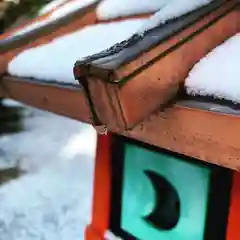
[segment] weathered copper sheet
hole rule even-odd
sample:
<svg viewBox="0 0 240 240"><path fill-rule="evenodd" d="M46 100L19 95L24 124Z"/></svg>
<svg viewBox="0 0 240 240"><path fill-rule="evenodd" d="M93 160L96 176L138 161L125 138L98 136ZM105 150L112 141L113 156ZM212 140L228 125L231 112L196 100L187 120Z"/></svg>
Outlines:
<svg viewBox="0 0 240 240"><path fill-rule="evenodd" d="M88 68L80 68L80 76L87 79L95 109L102 122L106 124L111 131L148 143L152 145L205 161L240 171L240 139L239 135L240 129L240 110L232 108L227 105L203 101L189 100L178 100L176 104L161 108L169 99L178 98L175 94L191 67L203 56L213 48L232 35L240 30L240 16L239 6L235 6L237 1L229 1L220 7L212 13L208 13L202 20L197 21L163 42L154 45L146 52L134 56L132 61L123 62L110 72L103 68L93 68L93 72L87 72ZM92 116L86 97L82 88L76 84L70 85L43 82L32 79L21 79L10 76L4 76L0 81L0 97L12 98L32 106L88 123L93 123ZM118 76L117 80L125 80L115 84L113 76Z"/></svg>
<svg viewBox="0 0 240 240"><path fill-rule="evenodd" d="M163 111L158 111L152 115L142 123L137 126L130 131L125 132L124 135L150 144L158 147L211 163L236 170L240 170L240 110L234 109L226 105L214 103L196 101L192 100L186 100L184 101L180 101Z"/></svg>
<svg viewBox="0 0 240 240"><path fill-rule="evenodd" d="M84 122L91 123L91 115L86 101L85 96L81 87L77 85L73 86L68 85L56 84L30 80L28 79L21 79L9 76L7 76L0 79L0 96L6 98L11 98L37 108L45 110L61 115L75 119Z"/></svg>
<svg viewBox="0 0 240 240"><path fill-rule="evenodd" d="M76 64L81 66L85 65L89 65L89 71L101 71L101 69L107 71L113 70L115 74L114 78L108 80L111 81L118 82L127 75L133 73L131 72L141 67L150 60L158 56L158 54L152 50L157 46L166 41L175 34L180 32L208 14L219 9L220 7L225 5L228 9L235 6L238 2L235 0L229 0L227 7L226 4L227 0L216 0L203 7L178 18L177 20L171 20L166 23L165 24L153 29L142 35L135 34L129 39L121 43L117 44L111 48L99 53L95 54L77 62ZM126 65L129 64L133 65L134 62L134 68L128 68L128 74L126 71ZM125 73L120 71L125 68ZM143 58L142 53L145 53ZM136 67L136 62L139 64Z"/></svg>
<svg viewBox="0 0 240 240"><path fill-rule="evenodd" d="M165 149L191 157L236 170L240 170L240 109L235 107L233 108L227 104L195 100L179 100L175 105L170 105L162 111L158 110L131 130L127 131L116 131L116 133ZM11 98L32 106L81 121L92 124L91 114L83 90L77 85L74 86L49 83L43 83L27 79L20 79L8 76L1 79L0 84L0 97Z"/></svg>
<svg viewBox="0 0 240 240"><path fill-rule="evenodd" d="M106 59L106 52L100 53L101 58L95 55L75 64L75 72L76 78L80 80L83 84L87 84L90 91L90 96L93 103L96 114L102 123L107 125L110 130L115 131L130 129L150 115L154 110L158 109L167 102L175 97L179 88L183 83L188 73L195 63L203 57L210 51L225 40L240 31L240 14L238 1L224 1L226 2L212 12L207 11L206 15L199 20L170 37L166 41L162 41L161 34L161 29L158 29L159 35L154 35L159 41L159 45L154 39L152 48L146 52L141 52L143 48L139 47L140 55L136 55L137 50L134 51L135 60L126 63L122 62L114 67L114 63L110 68L101 67L95 65L96 62L101 63L103 67L106 62L110 61L108 56ZM118 49L119 45L115 45L112 49ZM125 42L121 45L126 45L128 50L128 43ZM137 40L135 44L139 45L139 41L145 40ZM151 34L151 30L144 38ZM183 21L182 17L181 19L175 21Z"/></svg>

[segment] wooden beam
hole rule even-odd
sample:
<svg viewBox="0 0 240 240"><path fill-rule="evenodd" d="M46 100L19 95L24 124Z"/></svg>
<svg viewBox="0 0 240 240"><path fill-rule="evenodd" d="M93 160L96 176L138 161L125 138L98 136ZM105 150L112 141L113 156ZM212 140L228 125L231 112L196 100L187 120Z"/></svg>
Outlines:
<svg viewBox="0 0 240 240"><path fill-rule="evenodd" d="M227 233L226 240L230 240L239 239L240 237L239 225L240 209L240 187L239 189L240 183L240 173L235 172L233 175L233 180L231 192L231 201L230 203L228 220Z"/></svg>
<svg viewBox="0 0 240 240"><path fill-rule="evenodd" d="M165 149L204 161L226 167L236 170L240 170L240 110L233 110L228 107L216 104L214 105L206 103L200 104L193 101L181 101L163 111L156 112L143 122L132 129L124 132L120 131L116 133ZM11 98L29 105L35 107L78 120L83 122L92 123L90 111L82 89L78 86L67 86L56 84L42 83L11 77L3 77L0 82L0 97Z"/></svg>
<svg viewBox="0 0 240 240"><path fill-rule="evenodd" d="M146 120L131 130L124 133L124 135L152 145L191 157L214 164L240 171L240 111L213 111L213 109L227 109L220 106L216 107L197 108L197 104L193 105L184 104L180 102L167 109L163 112L159 111L151 116Z"/></svg>
<svg viewBox="0 0 240 240"><path fill-rule="evenodd" d="M89 110L87 102L83 91L81 87L77 85L73 86L69 86L58 84L50 84L42 82L30 81L26 79L21 79L14 77L7 76L0 79L0 97L11 98L37 108L45 110L61 115L75 119L84 122L91 123L91 113Z"/></svg>
<svg viewBox="0 0 240 240"><path fill-rule="evenodd" d="M106 231L109 229L110 208L111 194L111 183L112 183L111 179L112 175L111 154L112 135L104 135L102 136L98 136L98 142L97 146L95 163L94 180L94 187L92 212L92 216L91 223L87 227L85 231L85 240L104 240Z"/></svg>

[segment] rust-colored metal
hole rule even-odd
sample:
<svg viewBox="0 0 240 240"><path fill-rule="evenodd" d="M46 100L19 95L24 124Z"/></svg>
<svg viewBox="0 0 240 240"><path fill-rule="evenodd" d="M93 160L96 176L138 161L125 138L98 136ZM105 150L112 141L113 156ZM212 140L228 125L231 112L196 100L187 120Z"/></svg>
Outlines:
<svg viewBox="0 0 240 240"><path fill-rule="evenodd" d="M165 149L191 157L236 170L240 170L240 140L239 136L240 128L240 114L231 114L223 112L214 112L193 107L188 107L178 103L164 110L153 114L143 122L132 129L133 130L123 132L115 128L115 132L150 144ZM0 96L17 100L34 107L49 111L78 120L92 124L92 118L89 107L82 89L75 87L59 86L51 84L37 83L21 80L11 77L4 77L0 82Z"/></svg>
<svg viewBox="0 0 240 240"><path fill-rule="evenodd" d="M240 211L240 174L239 172L235 172L233 175L233 181L231 193L231 198L229 210L228 223L227 233L226 240L238 240L240 237L239 225Z"/></svg>
<svg viewBox="0 0 240 240"><path fill-rule="evenodd" d="M95 110L101 122L106 125L111 131L118 131L130 129L142 121L153 112L168 101L174 98L179 88L183 83L188 73L195 64L210 51L225 40L240 31L240 12L238 7L226 13L226 10L232 8L232 2L230 2L209 15L158 46L148 53L145 53L133 62L114 71L114 77L118 79L129 78L130 80L123 84L113 83L108 82L100 76L87 76L89 87Z"/></svg>
<svg viewBox="0 0 240 240"><path fill-rule="evenodd" d="M160 60L142 71L125 84L120 90L118 96L122 106L122 110L126 120L128 127L131 127L149 115L153 111L173 97L180 85L184 83L184 81L192 67L204 56L215 47L228 38L240 31L240 10L235 10L227 15L205 30L174 51L168 54Z"/></svg>
<svg viewBox="0 0 240 240"><path fill-rule="evenodd" d="M224 5L213 13L208 15L209 16L205 16L203 20L197 22L193 25L180 32L174 36L170 38L144 54L137 57L137 58L130 62L125 65L119 67L115 72L117 78L120 79L131 74L135 71L140 68L144 68L145 69L148 62L158 58L159 54L166 52L167 50L176 45L180 42L185 40L187 36L189 36L195 31L202 28L209 22L213 21L217 16L221 16L221 14L225 12L229 9L235 5L238 0L234 1L229 1ZM240 24L239 22L240 20L236 19L232 24ZM236 9L237 12L240 9Z"/></svg>
<svg viewBox="0 0 240 240"><path fill-rule="evenodd" d="M117 96L118 86L116 85L110 86L106 84L101 80L96 78L96 79L92 78L94 79L89 80L89 87L92 100L94 104L94 108L96 112L97 116L100 116L100 121L104 124L106 124L107 128L112 131L119 132L121 132L123 124L124 126L125 124L124 120L118 100L116 97Z"/></svg>
<svg viewBox="0 0 240 240"><path fill-rule="evenodd" d="M124 135L150 144L168 150L211 163L236 170L240 171L240 139L239 135L240 129L240 115L236 115L209 111L202 109L198 109L177 104L161 112L159 111L140 124L130 131L125 132Z"/></svg>
<svg viewBox="0 0 240 240"><path fill-rule="evenodd" d="M177 104L161 112L151 115L160 105L173 97L179 86L184 80L192 66L204 55L227 38L240 30L240 16L239 9L232 11L225 16L216 20L211 26L207 24L218 17L226 7L226 5L208 16L174 36L166 42L159 45L130 63L116 70L117 76L131 75L131 79L121 87L117 84L103 82L102 79L89 79L89 86L91 90L91 94L97 113L107 125L111 131L163 148L205 161L240 171L240 143L238 135L240 129L238 115L224 114L187 107ZM84 94L81 88L35 82L8 76L0 79L0 97L12 98L35 107L50 111L92 124L92 116ZM155 58L186 38L190 39L167 54L168 55ZM132 127L144 119L144 122L136 126L131 130L123 132L123 130ZM89 19L86 24L92 19L90 12ZM146 55L147 62L143 60ZM203 31L197 32L202 27ZM145 119L150 115L149 119Z"/></svg>
<svg viewBox="0 0 240 240"><path fill-rule="evenodd" d="M111 135L105 135L101 136L98 136L98 140L96 156L95 164L94 181L93 205L92 210L92 217L91 222L86 229L85 234L85 240L104 240L106 231L109 229L110 207L111 189L111 177L112 173L111 160L111 142L112 138Z"/></svg>
<svg viewBox="0 0 240 240"><path fill-rule="evenodd" d="M51 84L39 83L22 79L21 80L13 77L5 77L0 80L0 96L7 98L11 98L29 105L38 108L52 112L61 115L85 122L91 123L91 114L82 89L78 86L74 87L60 86Z"/></svg>

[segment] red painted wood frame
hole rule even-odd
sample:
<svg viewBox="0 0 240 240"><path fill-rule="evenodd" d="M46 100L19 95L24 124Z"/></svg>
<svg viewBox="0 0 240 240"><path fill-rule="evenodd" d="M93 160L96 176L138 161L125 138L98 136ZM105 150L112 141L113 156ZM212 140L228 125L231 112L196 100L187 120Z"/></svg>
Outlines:
<svg viewBox="0 0 240 240"><path fill-rule="evenodd" d="M94 181L93 205L92 208L92 218L91 222L86 229L85 234L85 240L103 240L105 239L104 235L109 228L110 210L111 186L111 141L112 137L108 134L109 135L99 135L98 139L95 164Z"/></svg>
<svg viewBox="0 0 240 240"><path fill-rule="evenodd" d="M229 214L228 223L227 237L226 240L239 240L240 238L240 230L239 226L240 214L240 174L239 172L235 172L233 178L233 183L231 193L231 198Z"/></svg>

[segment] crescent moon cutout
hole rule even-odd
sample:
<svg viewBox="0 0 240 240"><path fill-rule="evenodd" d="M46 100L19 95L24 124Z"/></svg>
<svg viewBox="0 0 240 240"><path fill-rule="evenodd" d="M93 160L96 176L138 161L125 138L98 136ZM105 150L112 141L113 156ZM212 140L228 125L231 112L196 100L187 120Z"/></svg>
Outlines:
<svg viewBox="0 0 240 240"><path fill-rule="evenodd" d="M144 171L144 172L150 181L154 189L156 198L155 201L155 205L152 212L147 216L144 217L144 219L147 223L152 225L156 228L160 230L169 230L175 227L179 221L180 215L180 200L178 194L176 190L172 184L163 177L155 172L148 170Z"/></svg>

